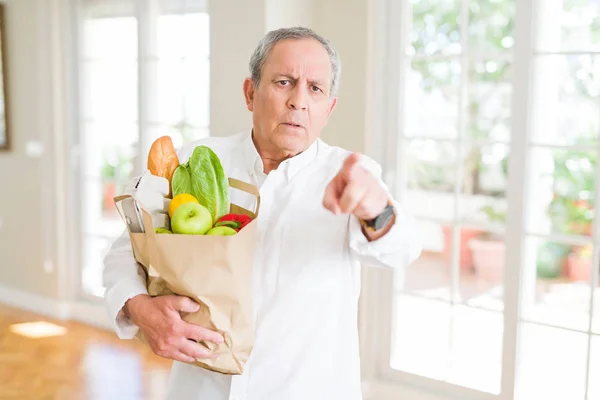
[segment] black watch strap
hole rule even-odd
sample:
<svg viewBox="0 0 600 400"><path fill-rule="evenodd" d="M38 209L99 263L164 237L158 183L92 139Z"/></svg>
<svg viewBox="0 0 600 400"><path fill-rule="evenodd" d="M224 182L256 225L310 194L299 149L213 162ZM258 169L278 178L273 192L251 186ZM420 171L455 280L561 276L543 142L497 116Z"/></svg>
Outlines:
<svg viewBox="0 0 600 400"><path fill-rule="evenodd" d="M374 218L370 220L363 220L362 223L365 228L372 231L376 231L385 227L390 220L394 214L394 209L390 200L384 209L379 215Z"/></svg>

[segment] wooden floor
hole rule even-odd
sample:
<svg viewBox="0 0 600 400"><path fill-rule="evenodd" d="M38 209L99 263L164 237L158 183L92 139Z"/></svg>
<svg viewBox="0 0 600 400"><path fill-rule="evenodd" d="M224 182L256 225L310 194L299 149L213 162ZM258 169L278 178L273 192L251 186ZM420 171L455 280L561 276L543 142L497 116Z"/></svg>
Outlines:
<svg viewBox="0 0 600 400"><path fill-rule="evenodd" d="M26 312L0 305L0 399L39 400L114 400L162 399L164 395L171 362L156 356L143 344L136 340L119 340L114 333L95 329L75 322L62 322L40 317ZM67 329L63 335L39 338L30 338L15 332L24 323L45 321Z"/></svg>

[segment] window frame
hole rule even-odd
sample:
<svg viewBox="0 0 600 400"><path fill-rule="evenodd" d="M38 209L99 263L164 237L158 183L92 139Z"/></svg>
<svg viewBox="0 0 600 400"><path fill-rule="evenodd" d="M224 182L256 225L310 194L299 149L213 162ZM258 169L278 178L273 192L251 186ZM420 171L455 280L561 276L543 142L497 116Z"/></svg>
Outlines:
<svg viewBox="0 0 600 400"><path fill-rule="evenodd" d="M515 399L518 374L518 359L524 300L524 292L526 239L531 236L526 225L529 200L528 182L533 178L529 167L531 150L537 146L532 141L532 91L531 76L534 62L539 53L534 51L536 9L540 4L539 0L526 2L516 1L514 37L511 115L511 135L509 145L509 177L506 198L509 210L506 223L506 261L504 281L504 328L500 393L496 395L409 373L392 369L390 365L392 350L393 314L393 272L374 268L364 268L364 294L361 303L361 330L363 353L363 369L366 391L373 398L396 398L403 395L415 400L453 398L469 400ZM406 199L407 176L406 137L402 138L404 80L409 58L404 53L411 27L409 3L390 0L377 0L372 7L371 18L379 23L373 25L373 55L372 70L375 76L371 90L372 101L372 129L384 138L374 135L371 139L373 154L383 164L385 181L401 203ZM593 225L593 265L600 265L600 223L596 218ZM458 280L458 228L454 225L454 256L452 270L453 286ZM589 389L591 347L588 346L587 384L586 393ZM592 279L593 288L598 286L599 270L595 267ZM600 191L600 166L597 166L595 191ZM600 196L595 196L595 209L600 210ZM565 239L551 234L545 238ZM461 0L464 11L467 0ZM455 197L461 188L456 187Z"/></svg>

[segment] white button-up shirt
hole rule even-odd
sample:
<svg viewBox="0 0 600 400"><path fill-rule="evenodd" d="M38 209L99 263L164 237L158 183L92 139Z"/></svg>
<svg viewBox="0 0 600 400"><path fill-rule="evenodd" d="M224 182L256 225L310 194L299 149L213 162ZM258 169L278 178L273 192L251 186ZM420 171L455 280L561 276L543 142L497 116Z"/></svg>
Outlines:
<svg viewBox="0 0 600 400"><path fill-rule="evenodd" d="M390 231L377 241L368 242L356 217L348 215L335 215L323 207L322 202L326 187L337 173L350 152L327 144L318 138L305 152L283 162L266 176L263 171L263 165L252 141L250 131L228 137L204 139L183 147L178 154L180 162L185 163L197 145L208 145L218 155L228 176L256 185L260 189L261 203L258 218L258 234L253 277L253 293L255 316L255 343L243 374L236 376L223 375L181 362L173 362L167 398L175 400L362 400L361 389L358 326L358 302L361 279L361 264L398 268L404 267L419 256L421 249L417 228L412 218L394 201L396 222ZM120 311L126 300L140 293L147 293L145 282L133 257L127 232L115 242L105 259L105 299L118 336L122 338L133 338L139 329ZM233 189L230 201L249 209L253 208L253 198ZM373 161L365 156L360 163L380 179L382 169Z"/></svg>

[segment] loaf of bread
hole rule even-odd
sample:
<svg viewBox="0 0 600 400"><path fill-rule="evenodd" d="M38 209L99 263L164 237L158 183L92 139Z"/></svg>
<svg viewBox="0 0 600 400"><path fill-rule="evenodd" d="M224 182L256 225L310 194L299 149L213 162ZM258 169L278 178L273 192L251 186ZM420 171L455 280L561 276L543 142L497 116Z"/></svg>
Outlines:
<svg viewBox="0 0 600 400"><path fill-rule="evenodd" d="M168 196L172 198L172 183L171 183L173 175L176 169L180 164L172 140L169 136L162 136L155 140L152 145L148 154L148 159L147 163L149 172L154 175L166 178L169 182L170 191Z"/></svg>

